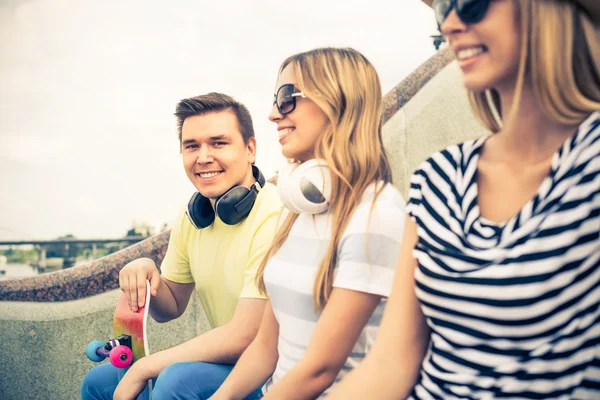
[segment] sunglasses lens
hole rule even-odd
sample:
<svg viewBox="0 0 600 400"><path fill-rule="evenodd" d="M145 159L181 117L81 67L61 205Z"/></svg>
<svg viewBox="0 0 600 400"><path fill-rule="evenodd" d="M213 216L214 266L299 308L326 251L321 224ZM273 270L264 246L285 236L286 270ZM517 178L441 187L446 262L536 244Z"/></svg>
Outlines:
<svg viewBox="0 0 600 400"><path fill-rule="evenodd" d="M276 102L277 107L279 111L282 115L288 114L288 113L292 112L295 107L295 99L292 95L295 91L294 85L289 84L288 85L284 85L280 87L277 93Z"/></svg>
<svg viewBox="0 0 600 400"><path fill-rule="evenodd" d="M464 23L469 24L476 23L482 20L487 10L489 4L489 0L457 0L457 13L460 18Z"/></svg>
<svg viewBox="0 0 600 400"><path fill-rule="evenodd" d="M488 8L489 0L434 0L433 7L438 25L441 26L456 4L456 13L463 23L469 24L476 23L482 20Z"/></svg>

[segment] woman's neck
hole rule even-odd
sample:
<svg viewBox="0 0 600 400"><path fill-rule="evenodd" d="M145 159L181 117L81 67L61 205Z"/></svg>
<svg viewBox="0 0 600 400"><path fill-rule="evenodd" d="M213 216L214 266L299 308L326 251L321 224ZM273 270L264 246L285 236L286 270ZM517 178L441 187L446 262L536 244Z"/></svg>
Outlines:
<svg viewBox="0 0 600 400"><path fill-rule="evenodd" d="M497 145L507 157L525 163L533 163L547 159L573 134L578 126L569 126L558 123L544 114L536 100L530 84L524 83L517 107L512 107L515 97L514 87L509 89L499 91L503 113L503 127L495 139Z"/></svg>

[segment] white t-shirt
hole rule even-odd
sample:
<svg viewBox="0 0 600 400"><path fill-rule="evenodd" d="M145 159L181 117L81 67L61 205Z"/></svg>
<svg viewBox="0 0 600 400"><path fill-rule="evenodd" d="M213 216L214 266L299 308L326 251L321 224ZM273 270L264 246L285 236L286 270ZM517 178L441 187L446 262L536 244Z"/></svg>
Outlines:
<svg viewBox="0 0 600 400"><path fill-rule="evenodd" d="M336 383L363 359L372 346L381 320L387 297L390 293L400 249L405 219L405 203L400 193L388 183L372 205L376 185L372 184L364 193L361 200L341 238L338 248L338 264L335 271L333 287L347 289L384 296L363 330L337 378ZM301 360L307 348L320 314L316 312L313 297L313 287L318 268L326 253L331 237L331 216L327 211L318 215L300 214L281 248L271 259L266 268L264 278L267 292L279 325L279 336L278 343L279 359L274 373L262 389L265 393Z"/></svg>

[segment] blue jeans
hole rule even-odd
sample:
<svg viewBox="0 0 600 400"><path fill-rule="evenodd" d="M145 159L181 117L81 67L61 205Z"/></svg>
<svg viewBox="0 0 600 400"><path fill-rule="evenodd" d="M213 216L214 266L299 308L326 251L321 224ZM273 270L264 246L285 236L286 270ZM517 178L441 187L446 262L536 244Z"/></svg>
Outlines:
<svg viewBox="0 0 600 400"><path fill-rule="evenodd" d="M154 400L163 400L167 399L178 400L206 400L215 393L233 369L233 365L198 362L179 362L171 365L164 369L153 382L153 390L150 398ZM115 389L118 383L118 369L108 362L91 369L84 379L80 389L82 400L112 400ZM260 388L249 395L245 400L256 400L262 397Z"/></svg>

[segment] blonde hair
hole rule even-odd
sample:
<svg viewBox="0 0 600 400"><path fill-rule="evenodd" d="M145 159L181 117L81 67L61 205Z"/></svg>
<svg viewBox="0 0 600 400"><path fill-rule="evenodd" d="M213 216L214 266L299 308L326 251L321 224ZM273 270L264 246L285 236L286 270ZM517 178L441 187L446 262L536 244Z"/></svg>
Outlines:
<svg viewBox="0 0 600 400"><path fill-rule="evenodd" d="M379 78L374 67L362 54L352 48L319 48L291 56L282 63L279 74L288 66L293 66L298 88L324 112L328 121L315 146L315 157L325 160L332 174L332 189L329 210L333 223L330 243L316 275L313 291L314 307L322 309L331 295L335 267L337 263L337 248L343 233L366 188L374 182L391 183L391 168L382 143L382 91ZM284 221L257 272L257 283L261 292L265 293L264 271L269 259L281 248L298 216L290 213ZM373 205L384 186L380 184L373 200Z"/></svg>
<svg viewBox="0 0 600 400"><path fill-rule="evenodd" d="M512 110L519 106L525 76L529 76L535 98L542 112L553 121L566 125L576 125L592 112L600 109L600 29L573 2L550 0L514 0L520 17L521 41L520 58ZM501 119L503 112L500 105L500 97L496 89L489 89L483 92L469 92L469 97L474 113L492 133L501 130L501 123L494 115L495 111Z"/></svg>

